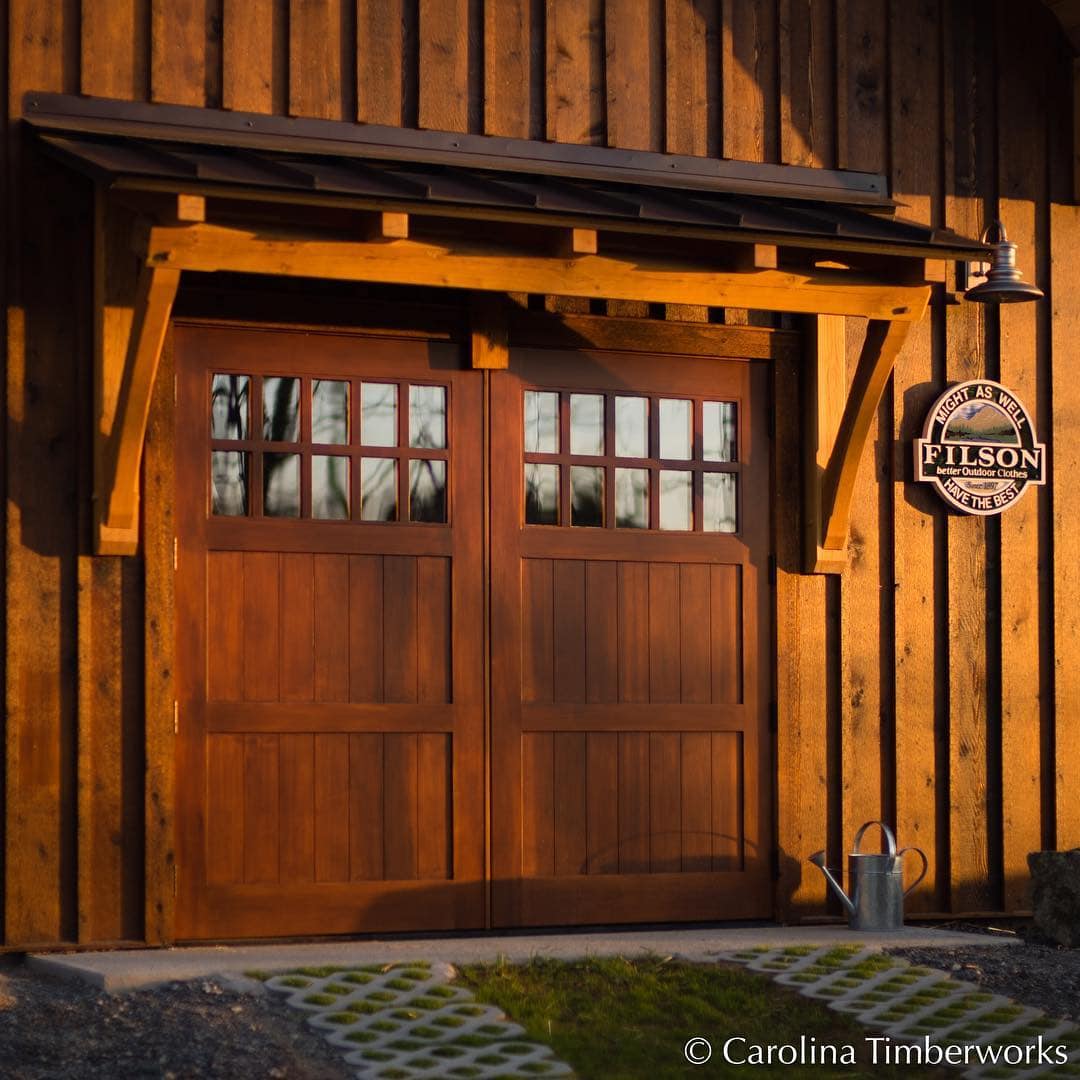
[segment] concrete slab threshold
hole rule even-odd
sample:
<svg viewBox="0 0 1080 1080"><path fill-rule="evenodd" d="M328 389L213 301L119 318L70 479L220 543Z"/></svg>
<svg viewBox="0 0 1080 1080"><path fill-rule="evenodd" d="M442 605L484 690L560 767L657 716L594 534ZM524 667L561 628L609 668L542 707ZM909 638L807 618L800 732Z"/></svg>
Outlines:
<svg viewBox="0 0 1080 1080"><path fill-rule="evenodd" d="M672 955L694 961L714 960L719 954L759 947L851 944L866 948L914 947L1007 946L1016 943L1016 938L913 927L886 933L856 932L840 926L794 927L762 925L733 927L520 934L345 941L293 944L262 943L232 946L186 946L173 948L29 955L28 966L43 973L80 979L106 991L124 991L213 976L241 976L247 971L281 972L307 966L337 965L346 966L421 960L461 964L505 959L513 963L541 956L568 960L596 956Z"/></svg>

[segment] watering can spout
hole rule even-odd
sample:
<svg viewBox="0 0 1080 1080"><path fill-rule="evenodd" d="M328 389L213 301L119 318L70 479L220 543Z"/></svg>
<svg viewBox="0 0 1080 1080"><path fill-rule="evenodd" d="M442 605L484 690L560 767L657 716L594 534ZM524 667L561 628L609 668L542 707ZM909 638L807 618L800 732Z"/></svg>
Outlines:
<svg viewBox="0 0 1080 1080"><path fill-rule="evenodd" d="M809 856L809 861L821 870L827 881L841 901L850 915L854 916L856 912L855 905L845 892L826 865L825 851L821 850Z"/></svg>

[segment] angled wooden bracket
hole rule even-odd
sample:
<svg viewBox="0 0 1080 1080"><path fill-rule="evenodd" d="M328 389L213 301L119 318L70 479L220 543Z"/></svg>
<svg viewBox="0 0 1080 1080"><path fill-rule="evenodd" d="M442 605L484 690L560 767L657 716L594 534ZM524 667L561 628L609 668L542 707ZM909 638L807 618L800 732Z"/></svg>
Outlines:
<svg viewBox="0 0 1080 1080"><path fill-rule="evenodd" d="M95 210L94 483L93 543L96 555L133 555L138 549L140 468L148 414L163 343L180 277L178 269L146 266L146 252L133 251L136 212L109 199L104 191L98 190ZM171 217L178 221L198 220L203 211L202 200L180 195L172 204Z"/></svg>
<svg viewBox="0 0 1080 1080"><path fill-rule="evenodd" d="M817 316L809 320L809 369L804 454L804 568L811 573L840 573L846 565L851 505L858 471L873 419L898 355L913 324L909 321L869 320L858 364L849 386L846 374L845 319L837 316Z"/></svg>

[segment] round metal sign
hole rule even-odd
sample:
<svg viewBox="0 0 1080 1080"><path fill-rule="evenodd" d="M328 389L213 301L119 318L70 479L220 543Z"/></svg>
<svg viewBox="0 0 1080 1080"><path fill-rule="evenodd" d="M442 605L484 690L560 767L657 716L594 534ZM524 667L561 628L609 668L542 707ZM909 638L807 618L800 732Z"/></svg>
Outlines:
<svg viewBox="0 0 1080 1080"><path fill-rule="evenodd" d="M1044 485L1045 445L1038 442L1029 416L1022 403L1004 386L989 380L972 380L951 386L937 399L926 418L922 438L915 441L915 480L933 483L944 500L960 511L984 516L998 514L1016 502L1030 485Z"/></svg>

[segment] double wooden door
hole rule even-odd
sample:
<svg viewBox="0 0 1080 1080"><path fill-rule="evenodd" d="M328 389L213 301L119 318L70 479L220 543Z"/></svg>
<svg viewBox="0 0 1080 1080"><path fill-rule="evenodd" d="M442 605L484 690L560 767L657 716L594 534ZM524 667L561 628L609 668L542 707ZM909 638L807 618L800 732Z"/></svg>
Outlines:
<svg viewBox="0 0 1080 1080"><path fill-rule="evenodd" d="M191 325L174 327L177 376L178 938L210 939L525 925L751 917L770 914L765 718L768 504L765 372L747 362L525 350L513 353L511 370L484 375L465 367L456 345L417 339Z"/></svg>

